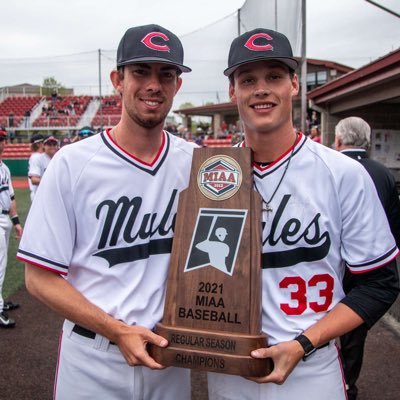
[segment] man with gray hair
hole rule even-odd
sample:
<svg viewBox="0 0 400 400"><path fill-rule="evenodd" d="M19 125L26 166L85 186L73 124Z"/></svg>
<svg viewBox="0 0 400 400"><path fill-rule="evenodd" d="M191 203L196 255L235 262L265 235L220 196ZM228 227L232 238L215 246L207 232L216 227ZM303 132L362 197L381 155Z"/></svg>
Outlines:
<svg viewBox="0 0 400 400"><path fill-rule="evenodd" d="M395 180L388 168L376 161L368 158L367 150L370 146L371 136L371 129L368 123L361 118L357 117L348 117L340 121L335 128L335 146L337 150L350 157L360 162L367 171L371 177L378 193L379 198L383 206L393 235L398 247L400 244L400 203ZM341 337L341 352L346 383L348 386L348 400L356 400L358 390L356 384L358 378L361 370L363 358L364 346L368 330L364 324ZM354 279L347 269L343 283L345 292L347 293L354 287Z"/></svg>
<svg viewBox="0 0 400 400"><path fill-rule="evenodd" d="M344 149L350 148L351 149L356 149L364 152L368 149L370 145L371 129L368 123L361 118L357 117L349 117L339 121L335 129L335 145L340 146ZM336 148L337 150L342 151L342 149Z"/></svg>

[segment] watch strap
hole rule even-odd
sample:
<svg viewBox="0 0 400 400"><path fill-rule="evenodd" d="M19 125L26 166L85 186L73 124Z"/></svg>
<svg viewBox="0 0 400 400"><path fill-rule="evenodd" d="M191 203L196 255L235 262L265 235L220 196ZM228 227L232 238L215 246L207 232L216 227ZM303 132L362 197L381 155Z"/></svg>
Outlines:
<svg viewBox="0 0 400 400"><path fill-rule="evenodd" d="M294 339L294 340L298 341L302 347L304 351L305 355L304 353L303 359L304 361L312 354L317 350L311 342L305 335L301 334Z"/></svg>

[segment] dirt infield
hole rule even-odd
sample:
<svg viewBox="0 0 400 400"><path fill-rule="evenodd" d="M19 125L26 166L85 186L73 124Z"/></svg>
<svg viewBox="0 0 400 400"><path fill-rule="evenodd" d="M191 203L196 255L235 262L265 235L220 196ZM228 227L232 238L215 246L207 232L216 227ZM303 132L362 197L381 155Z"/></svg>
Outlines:
<svg viewBox="0 0 400 400"><path fill-rule="evenodd" d="M30 296L23 287L9 299L20 303L21 307L9 313L17 322L17 326L13 329L0 329L0 342L2 365L0 375L0 400L51 400L52 394L53 378L56 364L58 343L62 319ZM400 337L391 330L383 323L379 322L370 332L368 338L364 365L359 384L360 393L359 400L399 400L400 386L399 372L400 368ZM207 385L204 373L195 372L192 376L193 391L192 400L207 400Z"/></svg>
<svg viewBox="0 0 400 400"><path fill-rule="evenodd" d="M23 188L21 189L27 188L29 187L28 180L28 178L26 177L12 177L12 183L14 188Z"/></svg>
<svg viewBox="0 0 400 400"><path fill-rule="evenodd" d="M21 289L9 299L20 304L20 308L9 312L10 317L16 320L16 327L12 329L0 329L0 344L2 365L0 375L0 400L52 400L53 380L57 361L58 343L63 319L28 294L25 288ZM192 400L207 400L205 373L193 373L192 381L193 391Z"/></svg>

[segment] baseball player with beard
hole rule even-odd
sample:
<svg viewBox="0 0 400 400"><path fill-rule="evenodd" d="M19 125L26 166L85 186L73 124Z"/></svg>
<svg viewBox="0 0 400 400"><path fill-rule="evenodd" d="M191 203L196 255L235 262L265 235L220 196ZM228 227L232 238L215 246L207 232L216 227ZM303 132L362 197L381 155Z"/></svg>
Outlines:
<svg viewBox="0 0 400 400"><path fill-rule="evenodd" d="M147 25L128 29L120 41L117 53L117 69L111 72L111 82L122 98L122 113L120 122L113 128L61 149L54 157L41 181L27 219L26 228L17 256L26 263L26 284L30 293L66 318L62 332L54 395L56 400L73 399L186 399L190 398L190 375L187 369L162 367L146 351L147 343L163 347L169 345L165 339L153 333L152 329L162 316L166 281L179 193L188 186L193 146L163 130L164 122L182 82L180 74L191 70L183 64L183 49L180 41L173 33L157 25Z"/></svg>
<svg viewBox="0 0 400 400"><path fill-rule="evenodd" d="M292 98L298 94L299 84L295 71L298 63L293 57L290 43L284 35L268 29L256 29L240 36L232 42L226 73L230 80L229 92L232 101L237 105L244 128L245 140L239 145L252 148L254 155L254 187L263 198L262 279L262 326L269 339L269 347L253 351L251 355L256 358L273 358L274 370L267 376L249 379L230 375L208 373L209 400L262 400L319 400L323 398L334 400L346 400L346 391L339 358L334 339L363 323L370 327L383 315L397 297L399 288L395 260L399 252L371 180L363 167L354 160L309 139L300 133L296 135L292 122ZM357 283L346 296L343 291L342 281L346 267L353 273Z"/></svg>

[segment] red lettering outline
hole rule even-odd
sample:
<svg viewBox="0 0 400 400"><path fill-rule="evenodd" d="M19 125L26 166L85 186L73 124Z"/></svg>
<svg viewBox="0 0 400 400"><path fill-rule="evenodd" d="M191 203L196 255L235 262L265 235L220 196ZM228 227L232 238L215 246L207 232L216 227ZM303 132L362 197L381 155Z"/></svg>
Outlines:
<svg viewBox="0 0 400 400"><path fill-rule="evenodd" d="M146 35L141 41L145 46L153 50L162 51L170 51L170 48L166 45L158 45L152 42L152 38L158 37L162 38L164 41L168 41L169 39L166 35L160 32L151 32Z"/></svg>
<svg viewBox="0 0 400 400"><path fill-rule="evenodd" d="M273 38L269 35L265 33L259 33L252 35L245 44L244 46L250 50L255 51L266 51L273 50L273 46L270 44L260 45L254 44L255 40L259 38L263 38L267 40L273 40Z"/></svg>

